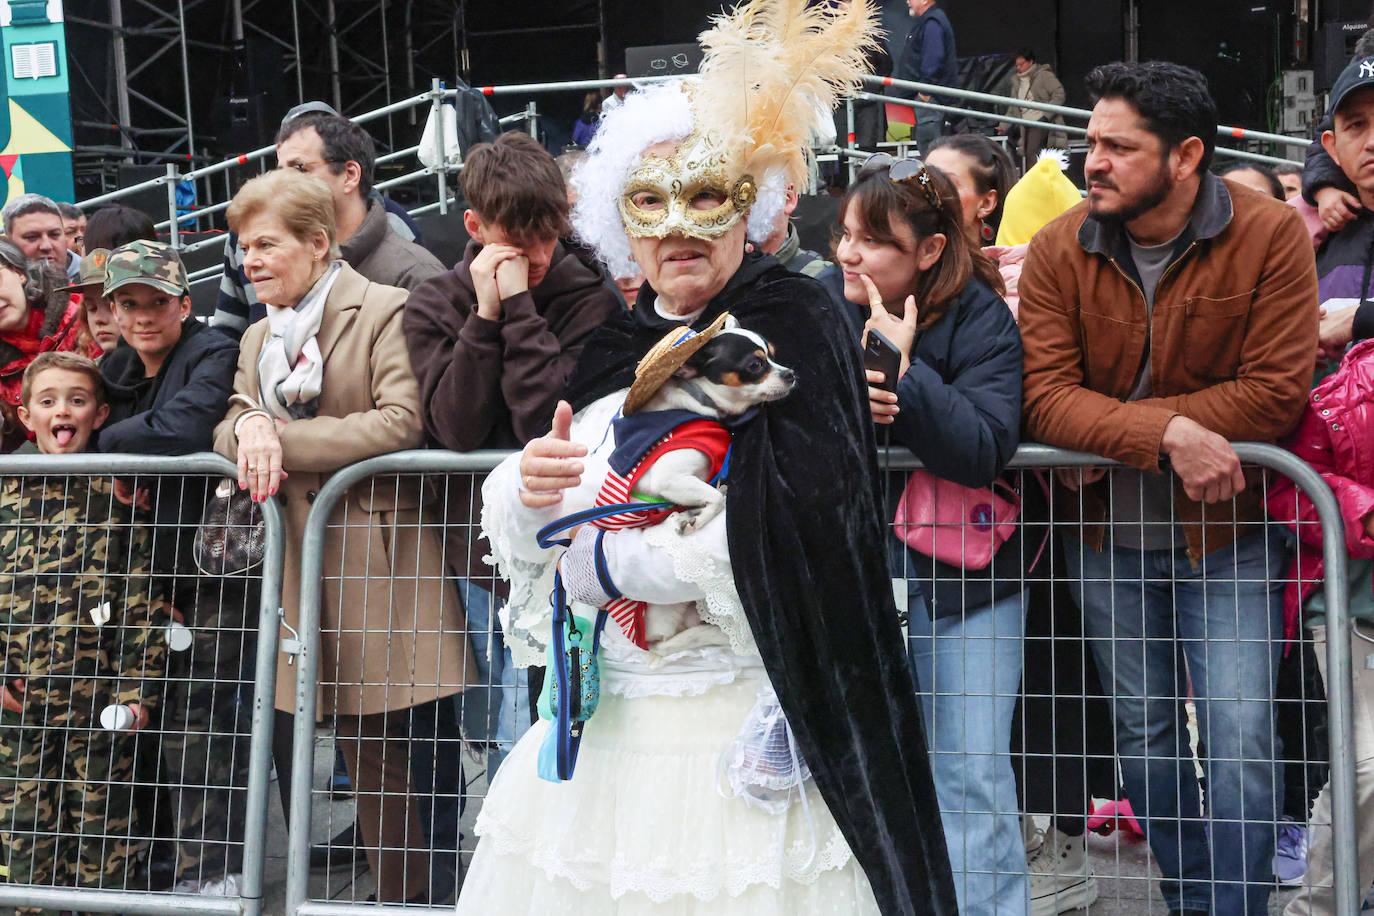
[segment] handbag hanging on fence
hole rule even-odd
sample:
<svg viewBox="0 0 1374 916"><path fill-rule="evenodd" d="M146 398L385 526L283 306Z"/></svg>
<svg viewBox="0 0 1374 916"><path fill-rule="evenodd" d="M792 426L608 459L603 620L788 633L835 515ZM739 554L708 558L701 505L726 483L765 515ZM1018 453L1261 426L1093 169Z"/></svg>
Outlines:
<svg viewBox="0 0 1374 916"><path fill-rule="evenodd" d="M971 488L942 479L924 470L916 470L911 474L901 496L894 520L894 530L897 536L912 549L946 564L970 570L979 570L987 567L998 549L1015 533L1021 506L1020 497L1010 485L998 478L990 488Z"/></svg>
<svg viewBox="0 0 1374 916"><path fill-rule="evenodd" d="M265 549L265 521L261 510L252 500L248 490L239 490L234 479L223 478L207 504L192 544L192 559L202 573L213 576L242 575L258 567L263 561Z"/></svg>

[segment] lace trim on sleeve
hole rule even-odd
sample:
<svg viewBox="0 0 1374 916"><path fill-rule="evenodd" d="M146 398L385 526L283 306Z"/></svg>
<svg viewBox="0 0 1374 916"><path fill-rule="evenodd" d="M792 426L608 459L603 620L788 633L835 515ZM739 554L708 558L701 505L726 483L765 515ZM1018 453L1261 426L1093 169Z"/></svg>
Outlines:
<svg viewBox="0 0 1374 916"><path fill-rule="evenodd" d="M558 512L547 512L547 518L537 519L519 503L519 452L508 457L489 475L483 487L482 533L493 551L483 559L510 583L510 596L498 613L506 644L517 667L541 666L546 663L546 646L552 631L552 610L550 602L557 562L562 550L541 550L533 540L538 528L561 515L590 505L600 481L596 471L603 460L595 457L608 448L610 423L624 399L624 391L605 396L574 417L571 439L589 444L592 454L588 456L583 486L566 492Z"/></svg>
<svg viewBox="0 0 1374 916"><path fill-rule="evenodd" d="M738 594L729 560L723 558L725 551L712 551L709 545L725 539L725 511L700 530L680 535L675 524L662 524L648 530L644 543L663 552L672 562L675 575L681 580L699 586L704 599L697 602L699 614L703 621L719 628L727 637L733 651L741 655L758 656L758 651Z"/></svg>
<svg viewBox="0 0 1374 916"><path fill-rule="evenodd" d="M537 560L521 556L514 550L511 538L512 526L506 496L516 485L510 474L518 473L519 454L508 458L492 472L483 488L482 531L493 550L483 560L496 568L501 577L510 583L510 595L498 613L506 647L510 649L514 664L521 668L545 664L545 648L552 624L552 610L549 602L556 568L556 553L548 550Z"/></svg>

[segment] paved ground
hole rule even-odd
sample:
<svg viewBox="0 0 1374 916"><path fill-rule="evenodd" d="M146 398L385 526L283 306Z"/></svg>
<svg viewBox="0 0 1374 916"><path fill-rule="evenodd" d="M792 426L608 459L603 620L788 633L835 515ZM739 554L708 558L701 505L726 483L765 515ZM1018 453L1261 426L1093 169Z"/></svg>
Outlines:
<svg viewBox="0 0 1374 916"><path fill-rule="evenodd" d="M1099 900L1088 912L1090 916L1164 916L1167 911L1152 882L1156 874L1146 844L1137 838L1089 834L1089 854L1099 881ZM283 912L286 869L286 834L280 812L274 808L270 819L265 908L267 916L278 916ZM373 889L370 875L364 870L358 876L336 872L330 875L311 875L311 898L339 901L365 900ZM332 836L352 821L352 802L327 802L324 794L317 794L311 838L317 842ZM485 792L485 780L478 764L465 754L464 766L468 776L470 792L479 797ZM316 755L316 788L328 785L331 756L323 747ZM463 823L465 862L473 846L472 819L475 812L469 808ZM1270 906L1270 914L1280 914L1292 892L1275 893Z"/></svg>
<svg viewBox="0 0 1374 916"><path fill-rule="evenodd" d="M1150 858L1147 844L1139 838L1118 839L1118 833L1105 838L1089 833L1089 856L1099 880L1099 900L1088 912L1093 916L1143 916L1147 914L1166 914L1167 910L1154 885L1153 879L1158 874ZM1279 914L1292 896L1293 891L1282 891L1271 896L1270 914Z"/></svg>
<svg viewBox="0 0 1374 916"><path fill-rule="evenodd" d="M1137 838L1116 834L1106 837L1089 834L1089 856L1098 877L1099 899L1088 912L1089 916L1164 916L1167 911L1154 886L1155 871L1146 844ZM285 895L287 834L273 783L270 797L264 909L265 916L283 916ZM346 871L311 875L310 899L340 902L365 901L374 889L371 877L365 866L356 874ZM331 801L321 790L317 792L312 821L312 842L323 842L353 822L352 800ZM328 785L333 755L329 752L330 738L317 737L315 785L318 791ZM464 764L471 795L481 798L487 786L481 764L465 753ZM463 819L463 861L469 859L474 843L472 824L477 806L470 805ZM1270 914L1279 914L1293 892L1280 892L1271 897ZM452 897L435 905L435 911L452 912Z"/></svg>

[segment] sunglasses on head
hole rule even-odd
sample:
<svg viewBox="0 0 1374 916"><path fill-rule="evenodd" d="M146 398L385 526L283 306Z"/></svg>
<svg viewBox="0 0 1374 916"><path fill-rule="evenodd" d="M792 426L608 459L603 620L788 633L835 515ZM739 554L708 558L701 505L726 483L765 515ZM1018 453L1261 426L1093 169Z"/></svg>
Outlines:
<svg viewBox="0 0 1374 916"><path fill-rule="evenodd" d="M914 158L898 159L886 153L877 153L869 157L857 175L857 180L862 181L886 168L891 181L898 184L912 180L918 181L930 205L938 210L942 203L938 190L934 186L928 169L922 161Z"/></svg>

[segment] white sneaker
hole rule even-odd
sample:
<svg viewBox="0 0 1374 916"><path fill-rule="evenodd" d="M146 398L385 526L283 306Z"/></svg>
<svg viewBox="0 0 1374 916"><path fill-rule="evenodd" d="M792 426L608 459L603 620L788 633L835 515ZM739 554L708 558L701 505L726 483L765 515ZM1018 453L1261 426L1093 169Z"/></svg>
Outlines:
<svg viewBox="0 0 1374 916"><path fill-rule="evenodd" d="M236 897L240 896L243 880L242 873L228 873L217 879L213 879L205 882L201 886L199 892L200 896L223 897Z"/></svg>
<svg viewBox="0 0 1374 916"><path fill-rule="evenodd" d="M1028 862L1033 859L1036 854L1042 847L1046 833L1038 828L1034 816L1030 814L1024 814L1021 818L1021 824L1026 855Z"/></svg>
<svg viewBox="0 0 1374 916"><path fill-rule="evenodd" d="M1046 833L1040 848L1028 861L1030 909L1030 916L1051 916L1087 909L1098 897L1098 888L1094 873L1086 857L1085 836L1070 837L1051 827Z"/></svg>
<svg viewBox="0 0 1374 916"><path fill-rule="evenodd" d="M178 882L173 889L175 894L195 895L213 897L236 897L240 896L242 884L242 873L230 873L217 878L210 879L203 881L191 879Z"/></svg>

